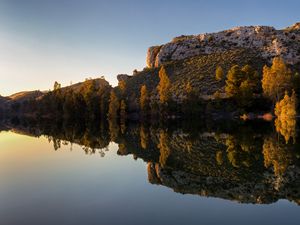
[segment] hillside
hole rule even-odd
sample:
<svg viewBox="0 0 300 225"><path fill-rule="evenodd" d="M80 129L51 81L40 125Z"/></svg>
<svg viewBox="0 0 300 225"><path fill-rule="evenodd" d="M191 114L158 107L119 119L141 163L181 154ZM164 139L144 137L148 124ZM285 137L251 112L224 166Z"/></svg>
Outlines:
<svg viewBox="0 0 300 225"><path fill-rule="evenodd" d="M299 74L300 58L300 22L290 27L277 31L274 27L259 26L238 27L215 33L175 37L170 43L159 46L149 47L147 55L147 67L140 71L135 70L132 75L122 74L118 75L119 85L114 88L103 78L86 80L63 88L57 83L54 91L46 92L34 91L17 93L7 98L9 103L23 103L27 101L27 104L12 104L6 115L14 112L19 115L25 112L29 115L35 115L51 117L73 117L75 112L77 118L82 118L87 115L92 118L105 117L110 113L112 118L130 118L139 119L141 115L140 99L142 86L146 85L147 105L147 116L160 116L164 107L164 117L182 117L191 113L204 116L209 115L216 117L236 118L246 113L262 114L270 111L275 104L270 97L263 93L262 82L263 66L273 66L273 60L278 58L277 65L282 64L278 68L284 69L277 74L290 74L284 88L287 93L293 90L299 94L300 80ZM167 85L164 91L166 101L161 100L162 93L156 89L160 83L160 76L164 76L164 81ZM216 78L216 71L218 67L222 72L221 78ZM284 91L280 89L278 96L283 97ZM233 92L229 93L226 89L232 88ZM230 72L232 81L228 79ZM268 83L274 78L270 76ZM26 100L37 100L32 102Z"/></svg>
<svg viewBox="0 0 300 225"><path fill-rule="evenodd" d="M242 66L248 64L260 72L263 66L268 62L265 59L261 57L259 53L248 49L238 48L240 49L231 50L221 53L202 54L202 55L191 57L186 59L169 62L164 64L171 82L171 91L173 99L179 100L183 98L186 84L189 82L197 95L203 98L207 98L209 95L213 95L217 90L223 92L224 82L216 81L215 76L215 70L218 65L222 67L227 72L231 66L237 64ZM148 91L155 93L156 91L156 87L159 82L159 75L158 77L159 68L154 67L145 69L137 74L126 79L127 94L129 99L133 98L140 95L140 89L143 84L146 84Z"/></svg>
<svg viewBox="0 0 300 225"><path fill-rule="evenodd" d="M36 99L38 100L43 98L49 91L40 91L36 90L38 91L25 91L16 93L9 96L5 97L0 96L0 104L3 103L17 103L15 102L21 103L29 100ZM101 78L97 78L97 79L86 80L86 81L76 83L72 85L60 88L63 93L65 92L72 91L75 93L81 92L82 90L88 82L93 81L95 84L95 88L98 89L105 88L103 87L109 86L109 83L105 80Z"/></svg>
<svg viewBox="0 0 300 225"><path fill-rule="evenodd" d="M93 81L96 89L100 89L106 87L110 85L104 78L98 78L94 79L87 79L86 81L80 82L74 84L69 86L63 87L61 89L62 92L66 91L70 91L71 90L76 93L80 92L85 86L88 82Z"/></svg>
<svg viewBox="0 0 300 225"><path fill-rule="evenodd" d="M11 95L7 97L9 100L10 101L17 102L21 102L26 101L31 99L35 99L45 94L43 93L45 92L37 91L22 91L24 92L19 92Z"/></svg>
<svg viewBox="0 0 300 225"><path fill-rule="evenodd" d="M239 48L245 48L254 50L261 55L264 59L269 61L276 56L280 56L288 63L294 65L299 64L300 60L300 23L295 24L282 30L277 30L273 27L265 26L249 26L237 27L219 32L176 37L170 42L163 45L150 47L148 50L146 63L148 68L157 67L166 62L184 59L203 54L209 54L219 52L220 53Z"/></svg>

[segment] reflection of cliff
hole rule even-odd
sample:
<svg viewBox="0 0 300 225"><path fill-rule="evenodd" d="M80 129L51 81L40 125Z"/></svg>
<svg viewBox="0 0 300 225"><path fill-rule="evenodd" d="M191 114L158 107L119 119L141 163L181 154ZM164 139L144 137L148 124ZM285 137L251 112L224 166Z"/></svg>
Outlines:
<svg viewBox="0 0 300 225"><path fill-rule="evenodd" d="M122 130L116 125L93 124L85 125L73 123L41 124L23 123L16 125L8 125L19 132L36 136L44 135L53 143L55 150L67 142L82 145L86 153L91 154L98 152L104 156L103 150L113 141L119 145L118 155L133 155L133 159L142 158L148 165L148 178L150 183L162 185L170 188L179 193L216 197L244 203L271 203L281 199L287 199L300 204L300 170L298 148L299 140L295 139L295 143L287 143L283 137L272 132L265 125L255 126L245 124L241 126L229 125L222 127L213 124L203 125L194 129L190 126L181 125L160 127L149 127L143 124L129 124Z"/></svg>
<svg viewBox="0 0 300 225"><path fill-rule="evenodd" d="M133 128L128 131L126 135L121 137L118 141L122 142L122 146L126 146L126 152L118 152L123 155L133 154L135 158L141 158L148 162L148 178L150 183L162 185L171 188L176 192L187 194L194 194L204 196L211 196L231 200L243 203L262 203L266 204L275 202L279 199L287 199L294 202L299 203L300 197L300 168L293 145L285 145L284 139L278 140L276 135L265 135L238 130L238 133L221 133L217 134L213 132L190 133L180 129L176 129L172 131L160 128L156 129L151 128L146 131L143 126L139 132L139 128ZM265 144L273 140L274 146L285 146L284 152L279 152L274 148L267 153ZM266 165L266 161L268 156L271 163L279 164L282 168L280 173L277 172L277 167ZM147 149L143 149L145 132L148 133ZM289 160L282 161L281 155L285 155Z"/></svg>
<svg viewBox="0 0 300 225"><path fill-rule="evenodd" d="M148 163L148 178L150 183L155 184L159 184L171 188L176 192L187 194L195 194L203 196L214 197L231 200L243 203L261 203L266 204L274 202L280 199L286 199L300 204L300 167L290 167L286 175L280 178L280 188L277 190L277 178L267 171L263 175L263 179L259 181L253 180L245 181L241 182L233 180L220 176L216 177L212 176L206 176L189 173L183 170L177 170L173 168L163 168L157 163Z"/></svg>

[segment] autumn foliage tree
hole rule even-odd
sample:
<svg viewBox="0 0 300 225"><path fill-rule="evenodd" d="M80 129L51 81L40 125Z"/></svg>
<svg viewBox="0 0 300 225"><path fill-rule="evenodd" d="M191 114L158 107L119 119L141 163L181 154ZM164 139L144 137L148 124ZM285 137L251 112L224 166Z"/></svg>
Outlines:
<svg viewBox="0 0 300 225"><path fill-rule="evenodd" d="M148 107L148 103L149 99L148 93L146 85L142 85L141 89L140 90L140 106L141 110L143 113L147 111Z"/></svg>
<svg viewBox="0 0 300 225"><path fill-rule="evenodd" d="M159 95L160 102L161 104L165 104L169 99L169 95L170 81L167 74L166 70L164 66L162 66L159 72L159 75L160 81L157 87L157 88Z"/></svg>
<svg viewBox="0 0 300 225"><path fill-rule="evenodd" d="M266 168L273 167L274 172L276 176L280 176L284 174L291 163L293 159L291 152L288 145L285 144L273 137L269 137L265 138L263 146L264 164Z"/></svg>
<svg viewBox="0 0 300 225"><path fill-rule="evenodd" d="M286 91L290 90L292 86L292 75L291 71L287 66L283 60L283 59L279 57L275 57L273 60L272 65L271 67L265 66L264 65L263 71L262 86L264 95L269 98L274 102L279 101L283 96L285 92Z"/></svg>
<svg viewBox="0 0 300 225"><path fill-rule="evenodd" d="M217 81L219 81L223 80L224 76L224 74L223 70L221 66L217 66L216 71L215 77Z"/></svg>
<svg viewBox="0 0 300 225"><path fill-rule="evenodd" d="M61 84L56 81L55 81L53 89L55 91L60 89L61 88Z"/></svg>
<svg viewBox="0 0 300 225"><path fill-rule="evenodd" d="M292 138L295 140L296 132L296 116L297 112L296 111L297 101L295 92L293 91L292 95L290 97L286 91L284 98L280 101L276 103L275 110L275 114L277 117L275 121L276 131L282 135L285 139L286 143L288 143L289 139Z"/></svg>

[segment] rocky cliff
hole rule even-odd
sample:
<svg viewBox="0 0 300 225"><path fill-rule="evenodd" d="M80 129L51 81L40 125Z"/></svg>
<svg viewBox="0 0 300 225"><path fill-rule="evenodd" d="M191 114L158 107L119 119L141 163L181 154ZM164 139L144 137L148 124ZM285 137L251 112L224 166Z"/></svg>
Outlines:
<svg viewBox="0 0 300 225"><path fill-rule="evenodd" d="M257 52L266 60L270 61L274 56L281 56L287 63L295 65L300 63L300 23L297 23L292 26L281 30L277 30L273 27L265 26L249 26L237 27L219 32L177 37L170 42L160 46L153 46L148 49L146 63L148 68L157 67L166 62L171 61L180 60L199 55L224 52L230 50L238 49L242 48L255 50Z"/></svg>

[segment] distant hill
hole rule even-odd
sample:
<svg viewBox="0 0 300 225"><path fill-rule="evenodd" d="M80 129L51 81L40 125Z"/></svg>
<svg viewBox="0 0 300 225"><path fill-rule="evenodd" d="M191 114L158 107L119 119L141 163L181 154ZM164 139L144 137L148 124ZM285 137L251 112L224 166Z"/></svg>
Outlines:
<svg viewBox="0 0 300 225"><path fill-rule="evenodd" d="M60 88L62 92L71 90L75 92L80 92L82 89L86 84L86 83L91 81L95 82L95 86L100 89L105 87L110 86L109 82L108 82L103 78L98 78L94 79L89 79L85 81L76 83L72 85Z"/></svg>
<svg viewBox="0 0 300 225"><path fill-rule="evenodd" d="M37 100L43 98L44 95L50 91L40 91L36 90L38 91L25 91L16 93L9 96L5 97L0 96L0 104L6 102L10 102L10 103L14 102L18 102L20 103L26 101L26 100L37 99ZM104 79L100 78L96 78L96 79L87 80L83 82L79 82L69 86L63 87L61 89L62 93L63 92L71 90L75 92L80 92L86 83L86 82L93 81L95 82L96 88L101 88L111 85Z"/></svg>
<svg viewBox="0 0 300 225"><path fill-rule="evenodd" d="M41 96L44 95L45 92L37 91L22 91L24 92L19 92L11 95L6 98L10 101L18 102L21 102L32 99L36 99Z"/></svg>

